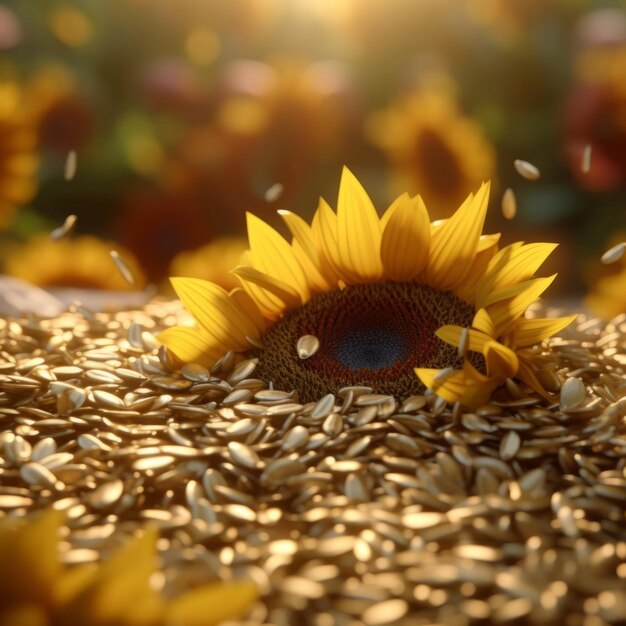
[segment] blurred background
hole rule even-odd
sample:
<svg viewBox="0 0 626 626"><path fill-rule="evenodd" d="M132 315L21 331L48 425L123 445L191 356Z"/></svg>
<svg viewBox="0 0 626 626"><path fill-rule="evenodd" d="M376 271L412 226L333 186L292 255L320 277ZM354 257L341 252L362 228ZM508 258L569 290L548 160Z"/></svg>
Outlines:
<svg viewBox="0 0 626 626"><path fill-rule="evenodd" d="M0 3L0 255L3 271L43 286L129 288L112 266L108 250L115 248L135 274L135 288L151 283L165 290L167 275L184 274L226 281L245 244L245 211L252 211L282 230L276 209L291 209L309 219L321 194L334 206L342 164L349 165L382 211L399 192L421 193L433 218L447 217L482 180L493 180L488 231L503 231L503 240L557 241L561 244L547 270L561 273L550 293L563 298L579 298L606 274L620 273L621 261L606 269L598 262L602 252L626 236L626 1L572 0L277 0L17 0ZM499 207L504 189L512 188L517 200L517 217L505 221ZM541 169L540 180L526 181L513 168L514 159L525 159ZM49 236L71 214L78 216L73 230L56 241Z"/></svg>

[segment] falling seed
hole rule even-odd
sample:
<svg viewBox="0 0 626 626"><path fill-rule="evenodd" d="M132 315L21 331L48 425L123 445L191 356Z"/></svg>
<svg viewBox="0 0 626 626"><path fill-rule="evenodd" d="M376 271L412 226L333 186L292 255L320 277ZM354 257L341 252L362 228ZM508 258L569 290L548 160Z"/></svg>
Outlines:
<svg viewBox="0 0 626 626"><path fill-rule="evenodd" d="M508 220L512 220L516 216L517 208L516 198L514 193L511 188L507 188L504 193L502 198L501 209L503 217Z"/></svg>
<svg viewBox="0 0 626 626"><path fill-rule="evenodd" d="M589 173L591 165L592 147L590 144L587 144L584 149L582 158L581 169L584 174Z"/></svg>
<svg viewBox="0 0 626 626"><path fill-rule="evenodd" d="M64 175L66 181L71 181L74 177L76 173L77 165L77 155L75 150L71 150L68 154L65 162Z"/></svg>
<svg viewBox="0 0 626 626"><path fill-rule="evenodd" d="M466 353L469 341L469 329L465 327L462 329L458 345L458 356L463 359Z"/></svg>
<svg viewBox="0 0 626 626"><path fill-rule="evenodd" d="M614 263L620 260L624 254L626 250L626 242L621 242L608 250L602 255L601 259L601 263L606 265Z"/></svg>
<svg viewBox="0 0 626 626"><path fill-rule="evenodd" d="M516 159L514 162L514 166L517 172L524 178L532 181L536 180L540 178L540 172L538 168L532 164L524 160Z"/></svg>
<svg viewBox="0 0 626 626"><path fill-rule="evenodd" d="M276 183L269 187L266 191L264 195L265 201L269 203L274 202L280 197L283 191L284 187L281 183Z"/></svg>
<svg viewBox="0 0 626 626"><path fill-rule="evenodd" d="M300 359L307 359L314 355L318 351L320 344L318 338L313 335L304 335L298 339L297 346L297 352Z"/></svg>
<svg viewBox="0 0 626 626"><path fill-rule="evenodd" d="M126 282L130 284L130 285L134 285L135 281L134 277L131 271L121 258L118 252L114 250L110 250L110 255L118 270Z"/></svg>
<svg viewBox="0 0 626 626"><path fill-rule="evenodd" d="M50 233L50 238L56 240L60 239L66 236L71 232L75 225L77 218L77 216L73 214L67 216L62 226L55 229Z"/></svg>

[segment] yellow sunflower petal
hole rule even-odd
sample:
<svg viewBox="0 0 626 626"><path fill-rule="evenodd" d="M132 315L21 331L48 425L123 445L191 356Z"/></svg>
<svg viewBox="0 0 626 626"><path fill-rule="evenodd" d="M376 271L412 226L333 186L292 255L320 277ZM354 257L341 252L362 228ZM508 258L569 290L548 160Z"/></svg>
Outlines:
<svg viewBox="0 0 626 626"><path fill-rule="evenodd" d="M64 516L60 511L48 510L32 520L26 522L5 518L0 520L0 606L35 603L50 604L53 595L55 582L61 571L61 567L58 556L58 535Z"/></svg>
<svg viewBox="0 0 626 626"><path fill-rule="evenodd" d="M289 243L276 231L262 220L251 213L246 213L247 227L250 246L249 257L253 268L262 272L290 286L301 296L301 303L306 302L310 296L306 277Z"/></svg>
<svg viewBox="0 0 626 626"><path fill-rule="evenodd" d="M453 215L431 234L430 259L426 272L426 277L429 284L440 289L452 289L463 281L467 275L476 256L479 240L485 219L489 195L489 183L482 185L475 198L470 196Z"/></svg>
<svg viewBox="0 0 626 626"><path fill-rule="evenodd" d="M240 266L231 271L246 283L253 283L263 290L272 294L282 302L285 308L299 307L302 303L301 297L297 290L289 284L279 279L251 267Z"/></svg>
<svg viewBox="0 0 626 626"><path fill-rule="evenodd" d="M456 370L439 382L434 379L440 374L442 370L434 369L418 368L414 370L419 379L430 389L451 403L458 401L470 408L476 408L486 403L494 390L502 383L502 379L490 378L480 373L470 364L466 362L462 370Z"/></svg>
<svg viewBox="0 0 626 626"><path fill-rule="evenodd" d="M181 626L212 626L226 620L240 618L258 597L258 591L256 586L253 582L238 581L235 582L212 584L199 587L187 592L171 601L165 611L166 623Z"/></svg>
<svg viewBox="0 0 626 626"><path fill-rule="evenodd" d="M463 300L473 305L475 304L477 286L482 279L487 267L491 260L497 252L497 247L498 235L496 239L489 241L487 245L481 249L480 240L478 251L468 274L462 283L455 288L455 294Z"/></svg>
<svg viewBox="0 0 626 626"><path fill-rule="evenodd" d="M304 271L308 281L310 290L313 292L326 292L332 290L331 285L321 272L319 268L319 263L312 262L298 240L294 239L292 243L292 248Z"/></svg>
<svg viewBox="0 0 626 626"><path fill-rule="evenodd" d="M522 348L536 344L558 333L572 323L577 318L577 314L572 316L559 318L547 318L519 319L515 325L515 344L517 348Z"/></svg>
<svg viewBox="0 0 626 626"><path fill-rule="evenodd" d="M279 214L289 229L293 237L300 245L302 249L312 263L317 265L319 261L314 239L310 227L304 219L288 210L278 210Z"/></svg>
<svg viewBox="0 0 626 626"><path fill-rule="evenodd" d="M163 602L150 585L150 577L156 568L156 531L148 530L140 537L131 541L111 558L100 566L96 576L88 587L75 598L61 613L59 623L120 624L124 623L148 626L153 623L163 609Z"/></svg>
<svg viewBox="0 0 626 626"><path fill-rule="evenodd" d="M338 233L338 225L337 216L325 200L320 198L317 210L312 223L312 230L323 253L333 271L339 278L344 279L348 277L342 272L341 265L341 261L339 256Z"/></svg>
<svg viewBox="0 0 626 626"><path fill-rule="evenodd" d="M380 256L381 234L380 221L375 208L364 189L349 169L344 166L340 183L337 208L337 235L339 259L342 269L356 281L366 281L381 278L383 270Z"/></svg>
<svg viewBox="0 0 626 626"><path fill-rule="evenodd" d="M463 327L451 325L447 325L439 328L435 333L437 337L449 344L454 346L458 346L460 341L461 335L464 329ZM469 344L468 342L468 349L472 351L483 352L485 344L493 340L493 338L479 331L472 329L468 331Z"/></svg>
<svg viewBox="0 0 626 626"><path fill-rule="evenodd" d="M216 344L222 344L227 340L233 349L241 349L245 347L244 337L255 333L255 326L245 314L232 303L226 291L220 286L201 279L175 277L170 279L172 285L176 293L187 309L203 328L209 336L214 336Z"/></svg>
<svg viewBox="0 0 626 626"><path fill-rule="evenodd" d="M479 240L477 248L477 254L491 248L496 247L501 237L501 233L494 233L492 234L482 235Z"/></svg>
<svg viewBox="0 0 626 626"><path fill-rule="evenodd" d="M381 230L383 233L391 216L395 211L396 208L410 198L409 194L405 192L396 198L389 206L384 212L380 220L380 224Z"/></svg>
<svg viewBox="0 0 626 626"><path fill-rule="evenodd" d="M430 223L428 213L423 201L418 195L412 199L406 194L398 200L392 211L383 232L381 243L380 254L385 276L397 281L410 280L423 270L429 260L430 230Z"/></svg>
<svg viewBox="0 0 626 626"><path fill-rule="evenodd" d="M157 335L157 340L167 347L177 358L186 363L197 363L207 366L211 366L232 347L227 343L217 343L214 337L209 335L200 327L173 326L163 331Z"/></svg>
<svg viewBox="0 0 626 626"><path fill-rule="evenodd" d="M265 330L266 324L264 319L258 307L252 297L241 287L238 287L231 290L228 295L234 305L244 312L258 331L258 335L254 335L255 338Z"/></svg>
<svg viewBox="0 0 626 626"><path fill-rule="evenodd" d="M477 311L472 322L472 327L475 329L484 333L492 338L496 336L496 330L495 325L492 319L487 310L483 308Z"/></svg>
<svg viewBox="0 0 626 626"><path fill-rule="evenodd" d="M484 345L483 354L485 358L488 377L493 377L510 378L516 375L519 368L519 359L514 351L500 343L492 340L488 342Z"/></svg>
<svg viewBox="0 0 626 626"><path fill-rule="evenodd" d="M548 288L555 278L556 274L549 277L533 279L512 287L505 288L499 291L511 293L511 297L498 301L494 304L488 307L488 311L496 328L496 337L511 330L515 321L522 315L530 304L537 300L544 291Z"/></svg>
<svg viewBox="0 0 626 626"><path fill-rule="evenodd" d="M486 306L487 301L493 292L524 281L532 277L547 258L559 244L547 243L534 243L525 245L514 244L504 248L497 254L489 265L484 278L477 286L476 301L478 307Z"/></svg>
<svg viewBox="0 0 626 626"><path fill-rule="evenodd" d="M550 402L553 402L553 396L545 390L543 386L538 379L531 364L521 357L519 360L519 369L517 375L518 378L536 392Z"/></svg>

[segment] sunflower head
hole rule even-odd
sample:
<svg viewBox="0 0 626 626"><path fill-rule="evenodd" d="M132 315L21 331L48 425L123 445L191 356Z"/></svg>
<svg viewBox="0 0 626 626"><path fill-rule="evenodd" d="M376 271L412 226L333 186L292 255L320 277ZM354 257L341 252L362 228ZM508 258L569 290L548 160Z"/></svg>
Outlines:
<svg viewBox="0 0 626 626"><path fill-rule="evenodd" d="M4 272L45 288L65 287L125 291L144 288L145 278L133 254L119 246L88 235L81 236L71 239L53 240L46 234L42 233L34 236L24 244L14 246L4 260ZM134 284L129 284L113 264L110 253L113 248L117 250L123 262L133 275Z"/></svg>
<svg viewBox="0 0 626 626"><path fill-rule="evenodd" d="M432 88L422 91L410 93L385 110L374 113L369 119L366 129L371 140L386 153L399 188L418 191L428 205L430 211L442 217L466 198L483 181L491 178L495 171L495 161L494 150L476 123L461 113L452 94L445 90Z"/></svg>
<svg viewBox="0 0 626 626"><path fill-rule="evenodd" d="M401 396L431 388L447 400L479 405L507 378L517 377L542 394L528 348L569 324L574 319L526 319L525 312L555 278L532 278L555 244L515 244L498 249L499 235L482 235L490 185L484 183L475 195L471 193L451 218L431 223L425 204L419 196L400 195L380 217L367 194L350 170L344 168L335 213L323 199L310 225L289 210L280 212L293 238L288 242L266 223L248 213L249 249L233 272L242 285L228 292L212 283L194 278L172 278L173 287L197 323L193 326L176 326L161 333L160 339L180 360L210 364L229 350L258 355L261 374L282 388L297 390L305 402L348 385L366 385L374 390Z"/></svg>
<svg viewBox="0 0 626 626"><path fill-rule="evenodd" d="M8 226L16 208L29 202L35 194L37 187L36 177L39 161L37 150L37 133L33 117L25 113L23 92L18 84L10 81L0 81L0 228Z"/></svg>

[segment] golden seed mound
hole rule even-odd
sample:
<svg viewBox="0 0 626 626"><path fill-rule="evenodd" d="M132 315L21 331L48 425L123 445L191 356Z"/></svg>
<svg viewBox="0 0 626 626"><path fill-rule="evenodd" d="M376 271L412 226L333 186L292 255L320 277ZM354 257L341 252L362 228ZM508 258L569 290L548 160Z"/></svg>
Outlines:
<svg viewBox="0 0 626 626"><path fill-rule="evenodd" d="M297 390L301 401L313 401L330 392L335 393L343 387L358 385L372 387L375 392L394 395L400 397L424 391L424 387L414 374L414 367L442 368L447 367L461 368L463 363L455 348L438 339L434 333L440 327L447 324L470 326L474 312L472 307L452 294L412 282L389 282L349 286L342 290L317 295L302 307L289 312L265 333L257 373L280 389ZM317 337L321 343L317 352L306 360L299 358L297 348L298 340L307 334Z"/></svg>

